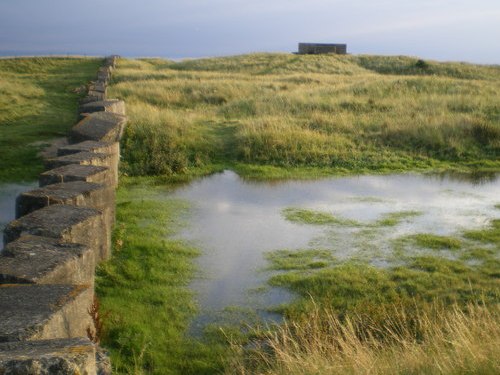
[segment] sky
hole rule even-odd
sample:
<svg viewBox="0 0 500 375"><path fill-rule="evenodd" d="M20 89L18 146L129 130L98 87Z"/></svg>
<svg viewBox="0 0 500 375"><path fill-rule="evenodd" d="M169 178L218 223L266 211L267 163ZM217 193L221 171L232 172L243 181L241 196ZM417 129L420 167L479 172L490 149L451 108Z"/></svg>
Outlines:
<svg viewBox="0 0 500 375"><path fill-rule="evenodd" d="M296 52L298 42L347 43L349 54L407 55L446 61L465 61L490 64L500 64L500 0L250 0L84 0L0 0L0 55L78 54L91 55L117 54L128 57L153 56L172 58L204 57L259 52Z"/></svg>

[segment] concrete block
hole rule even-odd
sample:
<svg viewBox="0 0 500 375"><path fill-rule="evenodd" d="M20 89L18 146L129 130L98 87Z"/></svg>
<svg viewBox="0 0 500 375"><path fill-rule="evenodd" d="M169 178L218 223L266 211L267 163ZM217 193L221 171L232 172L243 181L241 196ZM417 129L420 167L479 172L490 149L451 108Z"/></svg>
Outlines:
<svg viewBox="0 0 500 375"><path fill-rule="evenodd" d="M40 187L52 184L75 181L81 181L106 184L111 186L115 184L115 179L108 167L101 166L85 165L71 164L44 172L39 177L39 183Z"/></svg>
<svg viewBox="0 0 500 375"><path fill-rule="evenodd" d="M112 68L110 67L102 67L98 69L97 78L98 76L98 81L106 82L110 80L111 78Z"/></svg>
<svg viewBox="0 0 500 375"><path fill-rule="evenodd" d="M125 125L127 121L127 117L122 115L106 112L97 112L95 113L91 113L73 127L69 136L70 143L76 143L89 140L108 142L117 142L121 139Z"/></svg>
<svg viewBox="0 0 500 375"><path fill-rule="evenodd" d="M95 253L88 247L73 243L66 243L56 239L29 235L25 235L7 245L0 254L0 284L13 283L52 284L85 285L94 285L95 261Z"/></svg>
<svg viewBox="0 0 500 375"><path fill-rule="evenodd" d="M118 184L118 168L120 157L120 146L119 142L112 142L86 141L82 142L65 146L58 149L58 155L62 156L67 155L74 154L80 152L90 152L106 154L110 156L107 166L109 168L114 180L113 184L116 185Z"/></svg>
<svg viewBox="0 0 500 375"><path fill-rule="evenodd" d="M44 207L56 204L67 204L84 207L96 208L102 210L106 209L114 205L115 197L115 192L114 187L99 184L79 181L70 182L48 185L44 187L21 193L16 200L16 218L26 215L34 211Z"/></svg>
<svg viewBox="0 0 500 375"><path fill-rule="evenodd" d="M102 93L105 95L107 90L107 86L106 84L102 82L96 81L97 82L92 82L89 86L89 92L91 91L95 91L101 93Z"/></svg>
<svg viewBox="0 0 500 375"><path fill-rule="evenodd" d="M0 310L2 314L0 321L0 342L24 341L65 338L85 337L87 328L92 327L93 323L88 312L93 300L93 289L86 286L58 285L2 284L0 288Z"/></svg>
<svg viewBox="0 0 500 375"><path fill-rule="evenodd" d="M95 101L106 100L106 94L101 92L90 89L87 94L88 101L87 101L84 99L86 102Z"/></svg>
<svg viewBox="0 0 500 375"><path fill-rule="evenodd" d="M68 205L51 205L24 216L9 223L4 230L4 244L6 245L27 234L60 239L65 242L79 243L87 246L93 250L97 261L109 258L110 254L109 240L107 236L105 217L102 211L91 208Z"/></svg>
<svg viewBox="0 0 500 375"><path fill-rule="evenodd" d="M91 95L87 94L87 96L86 96L79 101L80 105L96 101L105 100L105 95L104 95L100 93L96 93L99 95Z"/></svg>
<svg viewBox="0 0 500 375"><path fill-rule="evenodd" d="M16 198L16 218L19 218L44 207L57 204L63 204L84 207L96 208L103 213L106 236L108 240L107 247L111 246L110 239L115 220L115 189L113 185L105 185L78 181L50 185L22 193Z"/></svg>
<svg viewBox="0 0 500 375"><path fill-rule="evenodd" d="M120 150L119 143L115 142L109 143L110 142L88 141L85 141L78 143L64 146L59 148L57 152L58 156L63 156L85 151L85 152L89 152L109 154L119 154Z"/></svg>
<svg viewBox="0 0 500 375"><path fill-rule="evenodd" d="M118 58L119 57L115 55L107 57L104 61L104 64L102 64L106 67L110 67L113 69L117 68L116 67L116 63Z"/></svg>
<svg viewBox="0 0 500 375"><path fill-rule="evenodd" d="M100 153L88 152L78 152L80 153L71 154L45 160L44 162L46 169L52 169L72 164L86 165L103 166L110 166L112 159L112 155Z"/></svg>
<svg viewBox="0 0 500 375"><path fill-rule="evenodd" d="M96 364L96 348L87 338L81 338L61 339L0 343L0 374L9 375L18 375L22 374L31 375L51 375L55 374L62 375L95 375L97 371Z"/></svg>
<svg viewBox="0 0 500 375"><path fill-rule="evenodd" d="M108 99L108 100L92 102L81 105L79 109L80 114L86 114L98 112L107 112L114 113L122 115L126 115L125 108L125 104L122 100L114 99Z"/></svg>

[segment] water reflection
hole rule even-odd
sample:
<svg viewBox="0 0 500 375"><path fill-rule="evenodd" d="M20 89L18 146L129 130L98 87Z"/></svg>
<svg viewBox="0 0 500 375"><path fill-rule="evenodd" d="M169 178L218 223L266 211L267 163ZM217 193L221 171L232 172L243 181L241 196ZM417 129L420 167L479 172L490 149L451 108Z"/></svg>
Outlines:
<svg viewBox="0 0 500 375"><path fill-rule="evenodd" d="M469 183L474 186L493 183L497 181L500 174L496 172L488 171L459 172L455 171L445 171L445 172L429 174L425 175L429 178L435 178L444 181L456 181Z"/></svg>
<svg viewBox="0 0 500 375"><path fill-rule="evenodd" d="M3 231L5 227L11 220L15 219L15 201L18 195L23 192L34 188L38 185L34 183L27 183L25 184L0 184L0 233L2 233L2 238L0 241L0 250L3 249Z"/></svg>
<svg viewBox="0 0 500 375"><path fill-rule="evenodd" d="M177 190L173 195L193 203L193 213L189 225L179 236L193 243L203 251L198 260L201 273L191 286L197 293L199 303L203 312L194 324L199 327L210 320L213 312L221 312L230 305L259 312L264 318L275 319L274 315L265 315L266 308L289 300L292 296L287 291L271 288L259 293L250 293L265 284L270 274L264 270L266 263L262 253L278 249L296 249L315 248L328 249L340 260L361 258L379 266L388 266L393 261L391 239L417 232L429 232L439 234L452 234L458 231L482 226L500 213L494 206L500 198L500 184L496 176L467 179L453 175L414 175L358 176L307 181L287 181L271 184L244 181L230 170L198 180ZM329 212L361 223L360 227L352 228L303 225L286 221L281 214L285 207L299 207ZM372 228L368 226L385 214L400 211L418 211L422 213L391 228Z"/></svg>

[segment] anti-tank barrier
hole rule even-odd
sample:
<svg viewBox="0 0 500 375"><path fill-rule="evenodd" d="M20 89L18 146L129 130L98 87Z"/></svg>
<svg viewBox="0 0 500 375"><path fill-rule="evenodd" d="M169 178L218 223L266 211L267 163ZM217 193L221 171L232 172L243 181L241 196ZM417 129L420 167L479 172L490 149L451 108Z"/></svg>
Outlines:
<svg viewBox="0 0 500 375"><path fill-rule="evenodd" d="M39 188L20 194L16 201L16 219L8 224L4 232L4 249L0 254L0 374L105 374L111 371L109 363L102 354L103 350L89 340L88 333L95 330L90 312L94 301L94 283L95 265L111 256L111 234L115 218L115 191L118 179L119 143L126 121L124 101L106 98L108 83L116 66L117 56L106 57L97 74L97 80L89 85L87 96L81 100L79 112L80 119L68 136L69 145L61 147L56 156L45 161L46 171L40 175Z"/></svg>

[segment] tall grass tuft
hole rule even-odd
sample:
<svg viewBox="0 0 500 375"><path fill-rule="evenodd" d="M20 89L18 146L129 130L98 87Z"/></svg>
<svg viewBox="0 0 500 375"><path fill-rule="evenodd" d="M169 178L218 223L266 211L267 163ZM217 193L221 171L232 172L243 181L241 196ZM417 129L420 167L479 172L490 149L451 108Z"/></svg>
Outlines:
<svg viewBox="0 0 500 375"><path fill-rule="evenodd" d="M463 310L456 305L445 307L436 303L412 308L396 306L389 307L377 321L368 315L351 315L340 318L334 311L317 308L299 320L285 323L277 329L263 334L252 351L245 350L240 346L234 346L233 350L236 354L232 368L227 374L305 375L320 374L371 374L375 375L420 374L500 374L500 309L495 305L488 307L470 304Z"/></svg>

